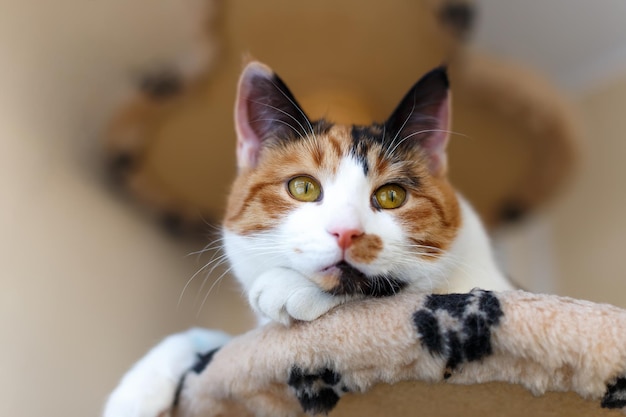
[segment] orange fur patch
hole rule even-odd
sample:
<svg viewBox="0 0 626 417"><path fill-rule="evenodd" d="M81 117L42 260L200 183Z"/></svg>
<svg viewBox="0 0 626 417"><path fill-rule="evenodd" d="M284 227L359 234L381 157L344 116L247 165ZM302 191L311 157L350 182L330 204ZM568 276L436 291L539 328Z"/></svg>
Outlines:
<svg viewBox="0 0 626 417"><path fill-rule="evenodd" d="M371 234L365 234L354 238L353 243L348 252L349 257L356 262L368 264L374 261L378 256L378 255L383 248L383 241L379 236Z"/></svg>
<svg viewBox="0 0 626 417"><path fill-rule="evenodd" d="M324 291L331 292L340 285L341 272L338 269L326 274L321 274L313 275L310 279Z"/></svg>

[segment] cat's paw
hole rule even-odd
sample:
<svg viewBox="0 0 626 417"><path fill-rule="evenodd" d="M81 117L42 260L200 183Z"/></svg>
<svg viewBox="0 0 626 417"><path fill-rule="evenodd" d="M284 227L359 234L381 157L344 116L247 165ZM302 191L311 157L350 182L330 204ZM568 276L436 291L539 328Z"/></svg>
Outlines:
<svg viewBox="0 0 626 417"><path fill-rule="evenodd" d="M126 373L109 398L104 408L103 417L162 417L169 416L179 382L184 373L192 367L198 356L223 345L229 340L229 336L221 332L195 328L187 331L169 336L152 349Z"/></svg>
<svg viewBox="0 0 626 417"><path fill-rule="evenodd" d="M294 320L311 321L316 319L344 301L342 298L333 296L323 291L314 283L302 275L292 270L278 268L264 273L255 281L248 294L249 301L254 310L273 321L288 325Z"/></svg>

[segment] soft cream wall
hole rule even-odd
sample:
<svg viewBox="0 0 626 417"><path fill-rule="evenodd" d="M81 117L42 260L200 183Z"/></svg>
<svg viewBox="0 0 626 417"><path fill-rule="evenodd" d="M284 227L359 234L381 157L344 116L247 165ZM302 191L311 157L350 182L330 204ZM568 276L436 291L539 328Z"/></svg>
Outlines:
<svg viewBox="0 0 626 417"><path fill-rule="evenodd" d="M585 132L581 136L579 165L574 177L568 186L549 206L518 227L512 227L499 233L496 239L503 264L511 277L525 288L535 291L554 293L601 302L605 302L626 308L626 257L624 253L626 243L626 74L600 81L581 92L572 95L581 127Z"/></svg>
<svg viewBox="0 0 626 417"><path fill-rule="evenodd" d="M197 21L191 3L166 0L112 0L92 2L62 0L53 2L0 0L0 217L0 371L0 415L27 417L54 416L98 416L104 399L126 368L163 335L195 325L219 327L232 332L244 331L249 320L238 289L227 281L213 290L198 319L199 303L193 304L200 280L188 291L177 308L178 298L185 283L208 259L185 256L202 245L185 245L167 238L161 230L109 190L100 175L97 132L113 103L123 94L123 89L137 74L137 70L180 57L196 44Z"/></svg>
<svg viewBox="0 0 626 417"><path fill-rule="evenodd" d="M582 163L579 173L571 187L547 214L551 225L554 251L558 273L557 292L597 301L607 302L626 307L626 94L626 74L620 77L605 81L601 85L583 93L577 101L580 106L580 115L587 130L583 144Z"/></svg>

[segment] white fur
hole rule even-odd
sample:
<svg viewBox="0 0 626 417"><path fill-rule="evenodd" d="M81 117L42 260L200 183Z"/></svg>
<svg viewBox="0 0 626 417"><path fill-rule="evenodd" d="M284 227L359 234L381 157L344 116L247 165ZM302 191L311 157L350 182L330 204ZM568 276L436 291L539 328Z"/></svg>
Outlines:
<svg viewBox="0 0 626 417"><path fill-rule="evenodd" d="M432 290L445 293L458 292L467 292L475 288L497 291L502 291L515 289L501 271L495 260L490 240L477 214L465 199L461 196L457 195L461 206L462 226L449 252L453 262L452 268L445 284Z"/></svg>
<svg viewBox="0 0 626 417"><path fill-rule="evenodd" d="M173 403L175 393L181 377L194 363L197 358L197 354L202 354L225 344L231 338L223 332L194 328L184 332L169 336L151 350L125 374L119 384L109 397L104 409L103 417L163 417L168 416Z"/></svg>

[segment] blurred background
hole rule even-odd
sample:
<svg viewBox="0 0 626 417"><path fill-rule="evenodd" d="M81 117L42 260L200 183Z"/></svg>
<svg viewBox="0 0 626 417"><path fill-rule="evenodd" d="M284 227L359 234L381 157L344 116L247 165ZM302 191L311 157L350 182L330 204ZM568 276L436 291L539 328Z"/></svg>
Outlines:
<svg viewBox="0 0 626 417"><path fill-rule="evenodd" d="M529 290L561 294L625 307L626 194L624 190L626 143L622 136L626 128L626 3L620 0L480 1L476 3L399 0L365 8L361 1L317 2L315 6L297 6L285 1L132 0L82 1L0 0L0 320L1 350L0 415L33 417L42 415L97 416L106 397L126 369L164 335L198 325L239 333L255 325L236 283L226 275L212 287L226 269L218 267L205 282L205 265L217 256L212 250L200 254L218 225L234 162L234 139L230 115L242 53L249 52L274 66L312 113L329 113L338 118L382 118L423 71L447 59L460 91L455 131L476 131L470 140L451 147L452 175L476 201L494 235L500 259L516 282ZM514 179L506 183L508 168L533 180L517 187ZM479 117L499 131L487 129L484 141L476 124ZM190 233L187 220L201 213L202 226ZM536 171L558 180L545 188ZM544 126L568 126L555 132Z"/></svg>

